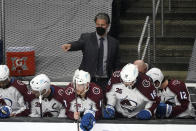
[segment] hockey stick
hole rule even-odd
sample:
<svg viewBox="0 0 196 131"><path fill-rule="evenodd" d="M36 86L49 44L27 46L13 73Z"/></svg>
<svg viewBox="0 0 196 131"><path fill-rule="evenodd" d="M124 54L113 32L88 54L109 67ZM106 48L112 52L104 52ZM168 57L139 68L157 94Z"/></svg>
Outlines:
<svg viewBox="0 0 196 131"><path fill-rule="evenodd" d="M74 80L74 86L73 84L75 92L76 105L76 112L78 112L78 103L77 99L76 86L76 80ZM79 120L77 118L77 131L81 130L79 128Z"/></svg>
<svg viewBox="0 0 196 131"><path fill-rule="evenodd" d="M40 117L43 118L42 107L42 96L41 93L39 97L40 109Z"/></svg>

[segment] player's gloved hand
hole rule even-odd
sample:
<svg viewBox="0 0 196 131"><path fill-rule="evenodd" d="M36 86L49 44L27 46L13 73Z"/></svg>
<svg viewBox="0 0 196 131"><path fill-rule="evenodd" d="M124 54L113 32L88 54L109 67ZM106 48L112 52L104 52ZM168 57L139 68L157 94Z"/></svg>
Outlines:
<svg viewBox="0 0 196 131"><path fill-rule="evenodd" d="M158 118L167 118L171 115L172 111L172 106L168 104L162 103L161 103L157 106L156 115Z"/></svg>
<svg viewBox="0 0 196 131"><path fill-rule="evenodd" d="M103 111L103 117L107 119L114 118L115 114L115 110L113 106L107 105L105 109Z"/></svg>
<svg viewBox="0 0 196 131"><path fill-rule="evenodd" d="M0 107L0 118L8 118L12 112L12 111L11 107L7 106L4 106Z"/></svg>
<svg viewBox="0 0 196 131"><path fill-rule="evenodd" d="M152 116L150 111L146 110L142 110L136 115L136 119L137 118L141 120L149 120L151 117Z"/></svg>
<svg viewBox="0 0 196 131"><path fill-rule="evenodd" d="M86 112L86 110L81 120L80 128L84 131L90 131L93 127L93 126L95 123L95 116L94 118L95 113L93 111L89 110ZM94 113L91 113L92 112Z"/></svg>

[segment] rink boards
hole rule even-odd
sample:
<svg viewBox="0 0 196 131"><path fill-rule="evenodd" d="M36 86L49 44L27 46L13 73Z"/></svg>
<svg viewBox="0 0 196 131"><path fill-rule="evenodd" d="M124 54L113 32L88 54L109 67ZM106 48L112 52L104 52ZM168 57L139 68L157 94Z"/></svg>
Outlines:
<svg viewBox="0 0 196 131"><path fill-rule="evenodd" d="M191 131L195 131L196 127L196 120L194 119L180 119L150 120L145 121L133 119L117 119L113 120L98 120L91 131L186 131L184 130ZM77 131L77 126L76 122L68 119L60 118L34 118L24 117L26 118L20 117L15 118L1 119L0 120L1 130L4 129L7 131L14 131L12 130L21 131L25 130L30 131L43 131L41 130L50 131Z"/></svg>

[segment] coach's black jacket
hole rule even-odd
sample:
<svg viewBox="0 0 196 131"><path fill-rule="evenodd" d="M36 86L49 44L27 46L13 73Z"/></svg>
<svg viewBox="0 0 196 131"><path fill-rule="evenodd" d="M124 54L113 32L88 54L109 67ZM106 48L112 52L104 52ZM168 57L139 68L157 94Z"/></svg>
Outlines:
<svg viewBox="0 0 196 131"><path fill-rule="evenodd" d="M73 51L82 50L83 56L83 58L79 68L90 73L91 77L94 77L96 72L98 59L98 44L96 34L96 32L92 32L94 33L87 33L81 34L81 35L78 41L71 42L71 47L70 51ZM117 69L118 69L120 61L119 60L119 42L115 39L112 37L108 35L107 37L108 41L108 47L107 64L107 68L106 68L108 76L110 77L112 73L113 72Z"/></svg>

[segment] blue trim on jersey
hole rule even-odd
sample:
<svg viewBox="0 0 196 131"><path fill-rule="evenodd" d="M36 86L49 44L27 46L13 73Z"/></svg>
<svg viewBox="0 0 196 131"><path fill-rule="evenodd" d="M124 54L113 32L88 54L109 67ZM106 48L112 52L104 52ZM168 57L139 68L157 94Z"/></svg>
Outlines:
<svg viewBox="0 0 196 131"><path fill-rule="evenodd" d="M15 80L16 79L12 77L11 79L10 77L10 83L13 84Z"/></svg>
<svg viewBox="0 0 196 131"><path fill-rule="evenodd" d="M49 96L47 97L49 101L50 100L51 100L55 92L55 90L53 86L50 86L51 92Z"/></svg>

